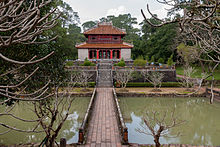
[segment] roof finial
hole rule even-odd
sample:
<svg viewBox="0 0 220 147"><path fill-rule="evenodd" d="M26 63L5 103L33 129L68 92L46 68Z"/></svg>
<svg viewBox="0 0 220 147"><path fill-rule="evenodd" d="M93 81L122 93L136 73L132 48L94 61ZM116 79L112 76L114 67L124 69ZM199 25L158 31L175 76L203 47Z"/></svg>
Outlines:
<svg viewBox="0 0 220 147"><path fill-rule="evenodd" d="M98 26L104 25L108 25L112 26L112 21L106 22L108 21L104 21L102 22L98 22Z"/></svg>

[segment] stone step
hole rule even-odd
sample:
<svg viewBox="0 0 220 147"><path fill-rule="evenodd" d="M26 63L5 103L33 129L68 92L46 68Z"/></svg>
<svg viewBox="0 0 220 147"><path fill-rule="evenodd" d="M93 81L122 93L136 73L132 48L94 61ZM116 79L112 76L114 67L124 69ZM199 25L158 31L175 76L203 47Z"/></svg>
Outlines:
<svg viewBox="0 0 220 147"><path fill-rule="evenodd" d="M114 86L112 84L112 74L111 76L112 63L108 61L104 61L98 64L98 81L97 86L100 87L110 87Z"/></svg>

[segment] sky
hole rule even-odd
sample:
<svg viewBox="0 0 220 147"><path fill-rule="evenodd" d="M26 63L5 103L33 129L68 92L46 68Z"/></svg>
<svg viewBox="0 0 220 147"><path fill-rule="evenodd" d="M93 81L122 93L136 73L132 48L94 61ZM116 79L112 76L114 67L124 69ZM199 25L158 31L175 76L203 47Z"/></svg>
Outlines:
<svg viewBox="0 0 220 147"><path fill-rule="evenodd" d="M75 12L78 12L80 19L81 24L88 21L93 21L98 20L103 17L110 15L114 15L117 16L120 14L126 14L130 13L132 17L136 17L139 23L143 21L143 17L141 13L141 9L143 9L146 13L145 13L148 18L151 15L147 14L146 5L149 4L152 13L157 14L159 18L165 18L167 13L165 9L167 7L164 5L160 4L154 0L63 0L67 3L72 7Z"/></svg>

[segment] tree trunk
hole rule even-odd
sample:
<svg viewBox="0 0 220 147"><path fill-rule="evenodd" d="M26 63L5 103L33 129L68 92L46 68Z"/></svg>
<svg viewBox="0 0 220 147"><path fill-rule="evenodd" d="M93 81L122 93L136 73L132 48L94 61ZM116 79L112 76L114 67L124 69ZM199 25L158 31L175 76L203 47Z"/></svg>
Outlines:
<svg viewBox="0 0 220 147"><path fill-rule="evenodd" d="M157 134L154 138L154 140L156 147L160 147L159 136Z"/></svg>
<svg viewBox="0 0 220 147"><path fill-rule="evenodd" d="M205 72L205 67L202 61L200 59L199 61L202 68L202 72L205 73L206 71Z"/></svg>

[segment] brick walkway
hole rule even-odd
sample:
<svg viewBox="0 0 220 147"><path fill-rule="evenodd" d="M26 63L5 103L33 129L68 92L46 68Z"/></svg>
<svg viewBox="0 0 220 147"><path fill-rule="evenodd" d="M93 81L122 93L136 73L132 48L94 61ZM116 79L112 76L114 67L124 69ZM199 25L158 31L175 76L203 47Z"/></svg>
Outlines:
<svg viewBox="0 0 220 147"><path fill-rule="evenodd" d="M114 109L113 101L112 88L98 88L97 91L97 95L95 103L95 108L92 114L92 116L91 120L89 124L89 128L87 142L85 146L89 146L94 147L92 146L103 147L122 147L121 142L120 140L116 117Z"/></svg>

